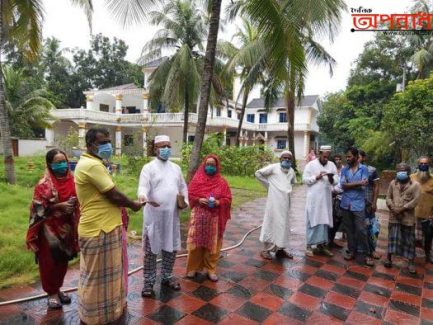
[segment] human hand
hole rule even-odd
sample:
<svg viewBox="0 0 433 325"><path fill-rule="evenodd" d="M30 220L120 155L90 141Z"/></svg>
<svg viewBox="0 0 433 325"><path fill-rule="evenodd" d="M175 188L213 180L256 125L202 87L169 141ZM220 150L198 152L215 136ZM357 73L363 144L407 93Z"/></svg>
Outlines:
<svg viewBox="0 0 433 325"><path fill-rule="evenodd" d="M143 195L139 195L138 197L138 201L142 203L146 203L147 202L145 196Z"/></svg>
<svg viewBox="0 0 433 325"><path fill-rule="evenodd" d="M142 206L146 204L146 202L141 202L138 200L134 200L136 201L132 201L132 205L129 207L134 211L139 211L142 207Z"/></svg>
<svg viewBox="0 0 433 325"><path fill-rule="evenodd" d="M362 180L359 182L361 186L364 186L368 185L368 181L369 180L366 179Z"/></svg>
<svg viewBox="0 0 433 325"><path fill-rule="evenodd" d="M199 204L206 206L208 205L208 199L206 198L200 198L199 200Z"/></svg>
<svg viewBox="0 0 433 325"><path fill-rule="evenodd" d="M215 205L217 208L220 204L220 200L215 200Z"/></svg>
<svg viewBox="0 0 433 325"><path fill-rule="evenodd" d="M76 204L71 201L66 201L64 202L58 203L56 207L64 213L68 215L72 214L74 210L75 205Z"/></svg>
<svg viewBox="0 0 433 325"><path fill-rule="evenodd" d="M319 180L320 179L328 173L326 171L322 171L321 173L320 171L320 174L316 176L316 180Z"/></svg>

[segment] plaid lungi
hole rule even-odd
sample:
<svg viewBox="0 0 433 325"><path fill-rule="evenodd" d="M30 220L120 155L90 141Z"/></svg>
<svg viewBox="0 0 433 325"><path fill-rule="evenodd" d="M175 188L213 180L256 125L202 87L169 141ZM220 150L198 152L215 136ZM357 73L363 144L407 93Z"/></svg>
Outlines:
<svg viewBox="0 0 433 325"><path fill-rule="evenodd" d="M398 255L404 257L408 259L415 259L415 226L407 226L397 223L389 223L388 230L388 253Z"/></svg>
<svg viewBox="0 0 433 325"><path fill-rule="evenodd" d="M104 324L115 321L121 317L126 306L125 278L123 274L122 245L122 230L120 226L108 233L101 232L97 237L79 237L80 250L80 275L78 291L78 308L80 319L87 324Z"/></svg>

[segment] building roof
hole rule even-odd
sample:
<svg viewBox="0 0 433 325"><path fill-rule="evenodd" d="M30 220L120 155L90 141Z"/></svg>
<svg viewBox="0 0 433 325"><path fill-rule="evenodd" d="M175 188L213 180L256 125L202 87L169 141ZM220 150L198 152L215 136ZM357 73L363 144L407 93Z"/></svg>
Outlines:
<svg viewBox="0 0 433 325"><path fill-rule="evenodd" d="M302 107L302 106L307 107L311 106L319 99L319 95L307 95L303 97L302 96L301 102L297 104L297 106ZM264 99L262 98L255 98L249 102L246 107L249 108L264 108ZM285 98L278 98L278 100L271 106L274 108L282 108L286 107L287 103Z"/></svg>
<svg viewBox="0 0 433 325"><path fill-rule="evenodd" d="M120 85L112 87L101 89L95 90L95 92L100 91L107 91L122 90L139 89L134 83L130 83L128 84ZM91 89L90 91L92 91Z"/></svg>
<svg viewBox="0 0 433 325"><path fill-rule="evenodd" d="M167 56L164 56L157 59L151 61L147 63L143 66L143 69L148 69L157 68L162 62L168 58Z"/></svg>

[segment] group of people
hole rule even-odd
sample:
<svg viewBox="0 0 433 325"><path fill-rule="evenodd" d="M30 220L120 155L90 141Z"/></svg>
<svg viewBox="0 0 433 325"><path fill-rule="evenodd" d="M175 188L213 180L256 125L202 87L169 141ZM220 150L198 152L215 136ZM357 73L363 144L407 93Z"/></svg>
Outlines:
<svg viewBox="0 0 433 325"><path fill-rule="evenodd" d="M128 287L127 232L128 218L126 207L138 212L143 206L143 217L144 282L142 297L153 297L156 278L157 255L162 255L161 285L180 291L180 284L172 274L177 251L181 248L179 212L189 206L192 208L187 241L188 256L187 265L187 277L194 278L197 272L206 272L210 281L218 281L216 270L226 224L231 216L231 193L228 183L221 175L221 165L217 156L211 154L205 158L187 187L179 166L169 160L171 153L171 144L168 136L162 135L155 137L155 153L157 158L144 166L140 175L136 200L131 200L115 186L107 165L113 151L108 130L101 128L88 129L85 137L87 150L80 158L73 175L69 168L68 156L60 149L52 149L46 155L46 172L35 188L31 208L29 228L26 239L28 248L35 252L43 289L48 295L48 309L57 309L71 302L71 298L61 290L69 261L80 254L80 275L78 289L78 310L81 321L86 324L107 324L121 319L124 315Z"/></svg>
<svg viewBox="0 0 433 325"><path fill-rule="evenodd" d="M48 296L48 307L53 310L71 302L71 298L61 290L69 261L80 254L80 275L78 289L78 307L80 320L86 324L105 324L121 319L124 314L128 287L127 231L129 217L126 208L137 211L143 208L143 298L155 296L157 256L161 255L161 286L180 291L181 285L172 274L177 251L181 249L179 212L189 206L191 211L187 240L188 255L185 276L192 279L199 273L205 273L210 281L219 281L216 270L226 225L231 216L231 189L221 173L221 165L218 157L212 154L205 157L188 186L183 177L180 167L169 160L171 153L171 144L169 136L161 135L154 137L156 159L144 165L140 174L136 200L130 199L116 187L106 165L113 153L109 132L103 128L92 128L85 134L87 152L82 154L73 175L69 168L68 156L60 149L52 149L46 155L46 172L35 188L31 208L29 228L26 239L27 245L35 254L39 267L42 285ZM306 209L306 256L321 254L332 256L331 248L340 246L334 240L340 226L347 237L346 260L358 258L367 265L374 265L373 260L381 257L375 251L378 224L375 215L377 207L379 177L375 168L367 164L365 153L351 147L346 154L347 165L343 166L341 155L334 155L334 162L330 161L331 150L330 146L322 146L318 157L306 164L302 179L307 186ZM401 163L397 167L397 177L390 184L386 201L390 211L388 256L384 266L392 267L392 254L401 255L409 260L409 270L415 273L415 228L422 229L427 262L432 262L430 253L433 237L433 178L429 171L429 159L422 156L417 173L411 175L409 166ZM297 176L292 166L293 154L289 151L282 151L279 162L256 171L255 176L269 190L260 237L264 246L261 256L266 259L278 258L294 258L289 251L291 208L290 196Z"/></svg>

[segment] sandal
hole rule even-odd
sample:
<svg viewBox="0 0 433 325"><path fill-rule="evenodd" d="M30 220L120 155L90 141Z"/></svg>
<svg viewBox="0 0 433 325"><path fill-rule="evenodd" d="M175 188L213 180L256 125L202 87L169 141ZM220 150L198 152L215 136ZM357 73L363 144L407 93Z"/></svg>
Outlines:
<svg viewBox="0 0 433 325"><path fill-rule="evenodd" d="M372 258L377 260L381 259L382 256L376 252L372 252L371 256Z"/></svg>
<svg viewBox="0 0 433 325"><path fill-rule="evenodd" d="M414 264L409 264L408 266L408 270L410 274L416 274L417 272Z"/></svg>
<svg viewBox="0 0 433 325"><path fill-rule="evenodd" d="M179 291L181 288L180 283L177 282L175 278L169 278L169 279L161 281L161 285L171 288L172 290Z"/></svg>
<svg viewBox="0 0 433 325"><path fill-rule="evenodd" d="M60 309L62 308L62 304L55 298L51 297L52 298L48 298L48 303L47 301L48 307L48 309Z"/></svg>
<svg viewBox="0 0 433 325"><path fill-rule="evenodd" d="M260 254L262 258L270 260L272 260L272 255L267 251L262 251Z"/></svg>
<svg viewBox="0 0 433 325"><path fill-rule="evenodd" d="M293 255L287 252L283 249L281 249L276 252L276 257L279 258L284 258L293 259Z"/></svg>
<svg viewBox="0 0 433 325"><path fill-rule="evenodd" d="M376 264L374 264L374 260L372 258L368 257L367 257L365 259L365 265L368 266L372 267Z"/></svg>
<svg viewBox="0 0 433 325"><path fill-rule="evenodd" d="M144 288L141 293L141 296L144 298L149 298L155 296L155 293L153 289L151 288Z"/></svg>
<svg viewBox="0 0 433 325"><path fill-rule="evenodd" d="M69 295L65 294L65 293L60 291L58 294L59 299L62 304L69 304L71 303L71 299Z"/></svg>
<svg viewBox="0 0 433 325"><path fill-rule="evenodd" d="M213 282L217 282L218 280L218 276L215 274L208 274L208 279Z"/></svg>
<svg viewBox="0 0 433 325"><path fill-rule="evenodd" d="M192 279L195 278L196 274L196 271L190 271L192 272L188 272L186 276L188 279Z"/></svg>
<svg viewBox="0 0 433 325"><path fill-rule="evenodd" d="M391 268L392 266L393 265L391 260L387 260L384 262L384 266L387 268Z"/></svg>
<svg viewBox="0 0 433 325"><path fill-rule="evenodd" d="M344 260L349 261L353 260L354 259L354 255L352 253L348 252L344 255Z"/></svg>
<svg viewBox="0 0 433 325"><path fill-rule="evenodd" d="M313 257L315 256L314 252L311 248L307 248L305 252L305 255L309 257Z"/></svg>

